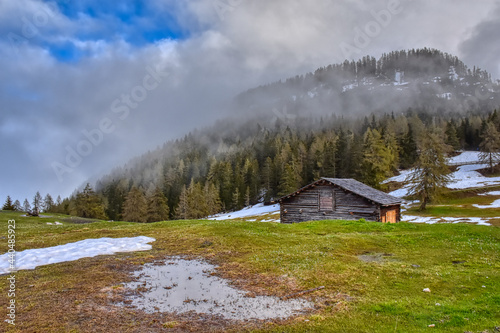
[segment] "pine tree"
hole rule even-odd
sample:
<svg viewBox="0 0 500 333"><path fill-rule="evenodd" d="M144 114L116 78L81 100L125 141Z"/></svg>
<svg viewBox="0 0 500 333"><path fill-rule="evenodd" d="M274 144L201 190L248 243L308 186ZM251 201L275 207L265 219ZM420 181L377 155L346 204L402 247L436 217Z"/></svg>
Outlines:
<svg viewBox="0 0 500 333"><path fill-rule="evenodd" d="M409 185L410 183L409 195L417 197L421 201L420 210L425 210L428 203L438 200L445 190L449 180L449 168L446 163L446 154L451 151L451 147L445 144L443 139L438 133L429 133L421 138L420 152L416 162L415 171L408 180Z"/></svg>
<svg viewBox="0 0 500 333"><path fill-rule="evenodd" d="M147 209L147 221L150 222L165 221L169 219L169 207L167 203L167 200L164 194L158 186L148 198Z"/></svg>
<svg viewBox="0 0 500 333"><path fill-rule="evenodd" d="M493 172L495 164L500 162L500 134L497 130L495 124L491 121L486 123L485 129L482 136L482 141L480 145L480 153L479 157L482 162L489 165L490 172Z"/></svg>
<svg viewBox="0 0 500 333"><path fill-rule="evenodd" d="M148 210L146 199L143 192L138 188L134 186L130 191L126 197L123 208L123 220L130 222L139 222L143 223L147 222L148 218L147 213L147 208Z"/></svg>
<svg viewBox="0 0 500 333"><path fill-rule="evenodd" d="M7 195L6 201L2 208L2 210L11 211L15 210L13 205L12 200L9 195L8 197Z"/></svg>

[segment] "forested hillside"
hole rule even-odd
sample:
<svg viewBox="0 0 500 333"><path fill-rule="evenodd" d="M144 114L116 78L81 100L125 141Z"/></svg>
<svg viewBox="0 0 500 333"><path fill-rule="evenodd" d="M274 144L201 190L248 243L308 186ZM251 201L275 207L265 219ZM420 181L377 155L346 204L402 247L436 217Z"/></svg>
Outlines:
<svg viewBox="0 0 500 333"><path fill-rule="evenodd" d="M365 115L371 113L383 114L394 111L398 112L410 108L424 108L430 112L467 112L495 108L500 102L499 86L492 83L490 75L478 67L469 68L455 56L433 49L424 49L395 51L384 55L378 60L368 55L357 61L349 61L320 68L313 73L308 73L246 91L238 96L236 105L238 109L258 113L268 114L274 109L296 115L321 115L333 113L340 115Z"/></svg>
<svg viewBox="0 0 500 333"><path fill-rule="evenodd" d="M470 70L457 58L431 49L391 52L376 60L372 57L318 69L315 73L297 77L248 91L237 97L235 114L248 113L244 120L221 120L211 127L193 132L178 140L167 142L160 148L137 158L100 179L95 186L95 193L90 187L57 205L58 211L81 215L81 201L97 198L109 219L145 222L168 218L202 218L214 213L239 209L246 205L272 201L320 177L355 178L377 188L384 189L381 181L395 174L397 170L411 167L417 159L420 147L425 146L429 133L437 133L442 142L454 149L479 150L490 135L497 135L500 130L500 119L495 108L500 105L498 84L492 83L488 73L476 68Z"/></svg>

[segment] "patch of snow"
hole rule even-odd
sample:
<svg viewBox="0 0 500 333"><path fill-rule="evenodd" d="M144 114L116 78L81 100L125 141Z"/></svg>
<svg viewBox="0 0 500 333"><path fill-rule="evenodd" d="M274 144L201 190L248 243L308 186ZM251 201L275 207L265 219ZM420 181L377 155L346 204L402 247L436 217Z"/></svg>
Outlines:
<svg viewBox="0 0 500 333"><path fill-rule="evenodd" d="M351 84L343 86L343 92L345 92L353 89L359 85L356 83L352 83L354 84Z"/></svg>
<svg viewBox="0 0 500 333"><path fill-rule="evenodd" d="M450 66L449 73L449 78L454 81L458 80L459 77L454 66Z"/></svg>
<svg viewBox="0 0 500 333"><path fill-rule="evenodd" d="M448 164L453 165L463 164L476 163L480 163L480 159L479 156L480 152L474 151L464 151L459 155L448 159Z"/></svg>
<svg viewBox="0 0 500 333"><path fill-rule="evenodd" d="M384 181L383 183L396 182L403 182L407 180L407 177L414 173L414 170L412 169L410 170L404 170L400 171L400 175L392 177Z"/></svg>
<svg viewBox="0 0 500 333"><path fill-rule="evenodd" d="M478 225L491 226L491 224L485 219L477 217L430 217L416 216L404 215L402 217L402 221L406 221L412 223L436 224L437 223L454 223L452 224L461 223L474 223Z"/></svg>
<svg viewBox="0 0 500 333"><path fill-rule="evenodd" d="M478 195L485 196L500 196L500 191L491 191L493 192L483 193L482 193Z"/></svg>
<svg viewBox="0 0 500 333"><path fill-rule="evenodd" d="M319 94L311 91L309 91L308 94L309 97L312 98L316 97L316 96Z"/></svg>
<svg viewBox="0 0 500 333"><path fill-rule="evenodd" d="M442 94L436 94L437 97L443 99L451 100L452 94L450 93L444 93Z"/></svg>
<svg viewBox="0 0 500 333"><path fill-rule="evenodd" d="M243 218L252 216L256 216L263 215L271 213L276 213L280 211L280 207L279 204L265 206L263 203L247 207L239 211L232 212L224 214L219 214L209 217L208 220L227 220Z"/></svg>
<svg viewBox="0 0 500 333"><path fill-rule="evenodd" d="M148 244L156 240L150 237L140 236L132 238L111 238L89 239L57 246L45 248L24 250L16 253L15 259L16 270L22 270L33 269L39 266L77 260L82 258L93 257L100 255L110 255L121 252L147 251L152 249L152 245ZM10 273L9 253L0 255L0 275Z"/></svg>
<svg viewBox="0 0 500 333"><path fill-rule="evenodd" d="M489 205L480 205L474 204L473 206L477 208L483 209L500 208L500 199L495 201ZM500 213L499 214L500 216Z"/></svg>
<svg viewBox="0 0 500 333"><path fill-rule="evenodd" d="M455 189L463 189L479 187L486 186L491 186L500 185L500 177L483 177L479 172L475 171L481 169L488 167L486 164L477 164L475 165L464 165L459 167L457 171L451 174L451 181L448 185L448 188Z"/></svg>
<svg viewBox="0 0 500 333"><path fill-rule="evenodd" d="M401 219L403 221L414 223L421 223L430 224L434 224L438 222L436 218L431 217L413 216L408 215L404 215Z"/></svg>

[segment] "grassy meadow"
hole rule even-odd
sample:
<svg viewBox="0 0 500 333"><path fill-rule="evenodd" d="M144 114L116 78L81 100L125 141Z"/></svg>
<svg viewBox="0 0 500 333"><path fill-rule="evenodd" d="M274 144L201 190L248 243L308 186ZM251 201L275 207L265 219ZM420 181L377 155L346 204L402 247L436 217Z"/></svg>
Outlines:
<svg viewBox="0 0 500 333"><path fill-rule="evenodd" d="M151 251L118 254L38 267L34 270L16 272L16 294L17 314L15 327L2 323L1 332L150 332L203 331L312 332L493 332L500 326L500 228L465 224L443 224L429 225L402 223L389 225L373 222L345 221L325 221L287 225L272 223L232 221L171 221L147 224L102 221L86 224L70 223L67 215L42 218L22 217L20 213L0 212L0 253L7 252L7 220L16 219L16 250L48 247L91 238L148 236L156 238ZM131 280L130 272L148 262L162 260L174 255L205 259L218 265L218 274L233 281L234 285L252 294L281 296L321 286L326 288L304 296L317 304L314 311L284 320L231 322L194 314L147 314L136 309L119 307L115 304L121 284ZM0 279L0 288L5 295L8 288L6 279ZM0 308L7 309L7 296L0 298ZM359 255L373 256L373 261L361 261ZM59 220L63 225L46 225ZM5 309L0 314L6 318ZM422 292L427 287L431 292Z"/></svg>

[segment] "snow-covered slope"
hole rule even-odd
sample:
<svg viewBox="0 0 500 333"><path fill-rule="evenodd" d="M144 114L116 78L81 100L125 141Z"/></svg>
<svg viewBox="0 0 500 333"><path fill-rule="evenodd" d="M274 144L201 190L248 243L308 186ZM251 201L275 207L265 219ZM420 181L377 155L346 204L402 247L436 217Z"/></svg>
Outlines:
<svg viewBox="0 0 500 333"><path fill-rule="evenodd" d="M461 154L448 160L449 165L458 165L458 169L450 175L451 181L448 185L448 188L453 189L461 189L476 188L484 186L495 186L500 185L500 177L485 177L476 171L487 167L487 165L480 163L479 152L462 152ZM403 182L413 174L414 170L405 170L399 175L386 180L386 182ZM403 197L408 195L408 186L403 187L388 194L398 197Z"/></svg>
<svg viewBox="0 0 500 333"><path fill-rule="evenodd" d="M256 217L265 215L270 214L277 213L281 210L279 204L265 206L264 204L259 204L247 207L239 211L232 212L225 214L219 214L212 216L207 219L212 220L222 220L241 219L249 217ZM266 220L266 222L271 222L276 220L271 220Z"/></svg>

